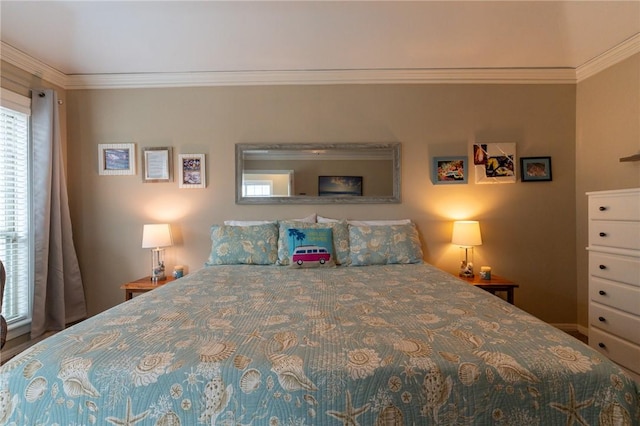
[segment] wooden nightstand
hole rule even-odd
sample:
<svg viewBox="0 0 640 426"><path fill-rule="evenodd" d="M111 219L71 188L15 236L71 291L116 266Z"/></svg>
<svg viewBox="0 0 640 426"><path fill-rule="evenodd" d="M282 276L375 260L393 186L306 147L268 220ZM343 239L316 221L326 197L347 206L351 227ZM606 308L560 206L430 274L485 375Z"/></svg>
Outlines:
<svg viewBox="0 0 640 426"><path fill-rule="evenodd" d="M458 277L461 279L475 286L483 289L495 295L498 292L506 292L508 302L514 305L514 289L519 287L519 285L505 278L499 276L492 273L490 280L481 279L479 275L469 278L465 277Z"/></svg>
<svg viewBox="0 0 640 426"><path fill-rule="evenodd" d="M148 276L122 285L120 288L125 290L125 300L129 300L133 298L133 293L142 293L153 290L159 287L175 280L174 276L169 276L164 280L152 282L150 276Z"/></svg>

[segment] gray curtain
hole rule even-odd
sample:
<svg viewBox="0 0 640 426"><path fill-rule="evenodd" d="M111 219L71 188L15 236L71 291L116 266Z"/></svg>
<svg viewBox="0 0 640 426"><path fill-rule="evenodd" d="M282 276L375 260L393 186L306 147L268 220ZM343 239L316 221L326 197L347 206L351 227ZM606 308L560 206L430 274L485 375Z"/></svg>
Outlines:
<svg viewBox="0 0 640 426"><path fill-rule="evenodd" d="M73 241L62 152L57 93L49 89L32 90L32 103L33 173L33 200L35 247L35 277L31 338L38 337L47 331L64 329L65 325L86 317L86 306L81 276Z"/></svg>

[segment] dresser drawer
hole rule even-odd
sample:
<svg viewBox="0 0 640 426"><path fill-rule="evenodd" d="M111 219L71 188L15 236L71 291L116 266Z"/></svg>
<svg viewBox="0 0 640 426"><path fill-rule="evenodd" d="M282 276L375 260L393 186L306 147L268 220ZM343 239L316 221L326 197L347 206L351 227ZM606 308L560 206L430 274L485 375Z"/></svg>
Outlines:
<svg viewBox="0 0 640 426"><path fill-rule="evenodd" d="M591 251L589 253L589 275L636 286L640 286L640 258L636 258L602 253Z"/></svg>
<svg viewBox="0 0 640 426"><path fill-rule="evenodd" d="M640 316L640 287L636 287L600 279L595 277L591 277L589 287L590 300L594 302L627 312L628 313Z"/></svg>
<svg viewBox="0 0 640 426"><path fill-rule="evenodd" d="M589 225L589 246L600 246L640 250L640 222L615 222L592 220Z"/></svg>
<svg viewBox="0 0 640 426"><path fill-rule="evenodd" d="M638 220L640 217L640 191L616 193L601 195L594 195L589 198L589 219L616 220Z"/></svg>
<svg viewBox="0 0 640 426"><path fill-rule="evenodd" d="M589 315L590 325L597 328L625 339L640 345L640 317L595 303L590 303L589 308Z"/></svg>
<svg viewBox="0 0 640 426"><path fill-rule="evenodd" d="M640 346L626 341L611 335L598 329L589 328L589 344L599 352L621 365L634 372L640 374Z"/></svg>

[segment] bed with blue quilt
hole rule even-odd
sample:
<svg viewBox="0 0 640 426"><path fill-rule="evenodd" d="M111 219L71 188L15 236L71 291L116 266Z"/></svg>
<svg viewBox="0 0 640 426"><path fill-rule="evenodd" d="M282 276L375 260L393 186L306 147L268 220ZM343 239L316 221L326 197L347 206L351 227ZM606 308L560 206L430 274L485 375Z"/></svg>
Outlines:
<svg viewBox="0 0 640 426"><path fill-rule="evenodd" d="M352 235L351 260L325 267L299 268L276 264L221 264L230 251L220 243L220 229L216 228L210 266L128 301L42 341L3 365L0 371L0 424L15 425L522 425L632 425L640 423L639 385L595 350L499 298L425 263L401 262L357 266L369 249L380 250L368 243L358 247L358 235ZM241 250L264 253L255 239L253 248L247 242Z"/></svg>

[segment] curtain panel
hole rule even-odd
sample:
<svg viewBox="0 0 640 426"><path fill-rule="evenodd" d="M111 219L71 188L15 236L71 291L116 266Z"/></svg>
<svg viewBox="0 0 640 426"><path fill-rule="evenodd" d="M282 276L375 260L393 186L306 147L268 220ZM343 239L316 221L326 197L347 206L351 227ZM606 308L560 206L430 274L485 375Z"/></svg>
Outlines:
<svg viewBox="0 0 640 426"><path fill-rule="evenodd" d="M66 324L86 318L86 305L81 275L73 241L61 142L57 93L52 89L32 90L33 189L33 199L35 251L33 314L31 329L31 338L35 338L47 331L64 329Z"/></svg>

